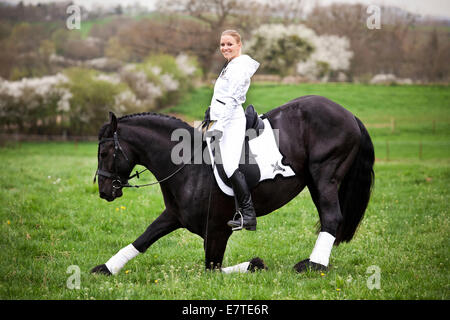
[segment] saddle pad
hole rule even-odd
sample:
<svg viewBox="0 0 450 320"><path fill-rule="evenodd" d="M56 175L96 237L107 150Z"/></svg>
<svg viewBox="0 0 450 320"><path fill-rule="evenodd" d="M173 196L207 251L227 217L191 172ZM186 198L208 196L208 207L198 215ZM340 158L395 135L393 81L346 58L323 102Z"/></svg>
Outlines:
<svg viewBox="0 0 450 320"><path fill-rule="evenodd" d="M264 121L265 128L259 136L250 140L249 145L250 151L255 155L255 159L260 171L260 178L259 182L269 179L274 179L276 175L281 175L285 177L295 176L294 171L288 166L283 165L282 162L283 157L278 148L273 130L267 118L262 121ZM210 138L206 139L214 173L215 178L221 190L226 194L230 196L234 196L233 190L223 182L214 163L214 159L211 148Z"/></svg>

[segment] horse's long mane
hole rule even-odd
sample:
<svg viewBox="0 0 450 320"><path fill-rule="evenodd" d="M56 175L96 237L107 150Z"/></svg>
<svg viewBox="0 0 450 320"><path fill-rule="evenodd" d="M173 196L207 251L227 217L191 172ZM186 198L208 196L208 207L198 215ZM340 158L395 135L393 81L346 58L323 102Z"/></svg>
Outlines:
<svg viewBox="0 0 450 320"><path fill-rule="evenodd" d="M167 125L171 128L179 128L194 129L189 124L182 120L173 116L168 115L159 113L151 112L144 112L140 113L136 113L122 116L117 119L119 123L126 123L133 122L134 125L149 127L151 125L156 123L160 124ZM99 140L105 135L106 131L109 127L109 123L105 123L101 128L99 132L98 138Z"/></svg>
<svg viewBox="0 0 450 320"><path fill-rule="evenodd" d="M178 118L173 116L159 113L151 112L141 112L143 113L138 113L126 115L123 116L118 118L118 121L126 121L130 119L141 118L145 119L152 118L152 119L156 118L168 120L175 120L177 123L182 125L186 127L191 127L189 124Z"/></svg>

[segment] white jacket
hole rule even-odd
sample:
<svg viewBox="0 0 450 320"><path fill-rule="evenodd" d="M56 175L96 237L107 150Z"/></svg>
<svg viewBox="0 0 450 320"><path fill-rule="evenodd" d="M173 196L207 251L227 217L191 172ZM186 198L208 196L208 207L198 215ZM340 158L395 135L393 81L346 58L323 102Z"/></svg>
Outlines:
<svg viewBox="0 0 450 320"><path fill-rule="evenodd" d="M247 55L240 55L230 61L226 67L222 71L215 83L213 96L211 101L210 110L210 120L225 120L231 118L236 108L241 108L246 99L246 94L250 85L250 79L256 71L260 64L249 56Z"/></svg>

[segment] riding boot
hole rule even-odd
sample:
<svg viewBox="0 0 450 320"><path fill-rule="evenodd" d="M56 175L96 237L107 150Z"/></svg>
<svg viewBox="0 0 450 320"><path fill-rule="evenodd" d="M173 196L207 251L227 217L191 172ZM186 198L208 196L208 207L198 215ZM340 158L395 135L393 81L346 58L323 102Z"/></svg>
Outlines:
<svg viewBox="0 0 450 320"><path fill-rule="evenodd" d="M240 215L238 219L228 221L227 225L239 231L242 227L248 230L255 231L257 222L256 219L256 214L253 205L250 192L245 178L244 174L237 169L229 179L231 183L242 217Z"/></svg>

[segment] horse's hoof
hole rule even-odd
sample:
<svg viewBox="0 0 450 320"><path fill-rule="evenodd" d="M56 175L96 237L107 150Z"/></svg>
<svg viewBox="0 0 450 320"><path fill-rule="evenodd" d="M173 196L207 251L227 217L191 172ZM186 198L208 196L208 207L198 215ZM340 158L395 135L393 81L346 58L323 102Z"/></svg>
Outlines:
<svg viewBox="0 0 450 320"><path fill-rule="evenodd" d="M326 266L312 262L308 259L306 259L301 261L294 266L294 269L299 273L305 272L308 271L328 271L328 269Z"/></svg>
<svg viewBox="0 0 450 320"><path fill-rule="evenodd" d="M91 270L91 273L98 274L111 275L113 275L112 274L106 266L107 265L103 264L95 267Z"/></svg>
<svg viewBox="0 0 450 320"><path fill-rule="evenodd" d="M250 272L254 272L260 270L268 270L268 268L265 264L263 260L258 257L255 257L249 261L249 265L247 269Z"/></svg>

